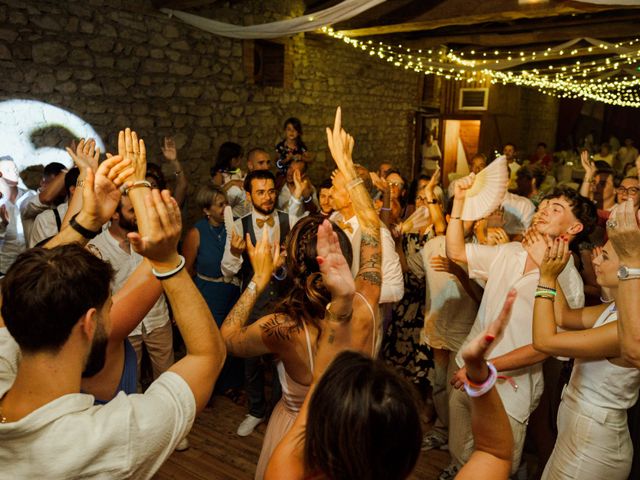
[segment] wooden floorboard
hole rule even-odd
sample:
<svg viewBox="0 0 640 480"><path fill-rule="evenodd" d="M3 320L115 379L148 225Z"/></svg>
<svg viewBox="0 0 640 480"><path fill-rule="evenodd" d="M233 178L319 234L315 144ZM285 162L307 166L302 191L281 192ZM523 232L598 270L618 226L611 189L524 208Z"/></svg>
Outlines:
<svg viewBox="0 0 640 480"><path fill-rule="evenodd" d="M174 452L154 477L155 480L183 479L208 480L249 480L253 478L266 426L262 423L249 437L238 437L235 432L246 413L246 408L237 405L225 397L215 395L212 406L199 415L189 436L190 449L183 452ZM449 459L448 451L438 451L422 452L411 480L435 480L442 469L448 465Z"/></svg>

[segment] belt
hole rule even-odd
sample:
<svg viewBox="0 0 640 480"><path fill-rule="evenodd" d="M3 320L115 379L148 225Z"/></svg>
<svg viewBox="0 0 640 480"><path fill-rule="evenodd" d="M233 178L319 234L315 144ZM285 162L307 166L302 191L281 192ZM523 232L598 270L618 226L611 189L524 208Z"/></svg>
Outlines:
<svg viewBox="0 0 640 480"><path fill-rule="evenodd" d="M205 281L216 283L221 283L232 284L239 287L240 285L240 280L236 277L227 278L223 276L219 277L210 277L200 273L196 273L197 277Z"/></svg>

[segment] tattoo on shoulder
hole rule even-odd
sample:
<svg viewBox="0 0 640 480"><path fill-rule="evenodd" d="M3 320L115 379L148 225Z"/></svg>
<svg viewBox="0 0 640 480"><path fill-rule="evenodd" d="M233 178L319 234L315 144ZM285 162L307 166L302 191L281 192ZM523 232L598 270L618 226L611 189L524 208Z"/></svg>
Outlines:
<svg viewBox="0 0 640 480"><path fill-rule="evenodd" d="M382 282L381 281L381 276L380 272L376 271L367 271L363 272L360 272L356 277L360 277L364 280L374 285L380 286Z"/></svg>
<svg viewBox="0 0 640 480"><path fill-rule="evenodd" d="M260 325L260 327L265 335L269 337L274 337L279 340L290 341L293 335L300 333L300 328L298 324L287 317L287 316L279 314L274 314L273 317L268 320L264 323Z"/></svg>

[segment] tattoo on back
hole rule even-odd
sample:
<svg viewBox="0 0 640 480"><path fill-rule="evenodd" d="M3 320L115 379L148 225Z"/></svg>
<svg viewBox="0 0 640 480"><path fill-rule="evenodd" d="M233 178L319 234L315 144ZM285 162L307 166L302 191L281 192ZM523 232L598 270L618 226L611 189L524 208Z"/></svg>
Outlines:
<svg viewBox="0 0 640 480"><path fill-rule="evenodd" d="M266 336L273 337L280 340L290 341L293 335L300 333L300 328L298 324L292 321L285 316L284 315L274 314L272 318L260 325L260 327Z"/></svg>

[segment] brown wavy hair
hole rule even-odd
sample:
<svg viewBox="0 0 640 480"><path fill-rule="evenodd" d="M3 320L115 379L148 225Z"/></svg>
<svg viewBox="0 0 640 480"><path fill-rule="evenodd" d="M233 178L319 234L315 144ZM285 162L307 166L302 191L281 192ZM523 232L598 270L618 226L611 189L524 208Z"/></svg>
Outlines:
<svg viewBox="0 0 640 480"><path fill-rule="evenodd" d="M317 214L300 219L289 233L286 240L286 257L287 279L285 289L285 296L276 308L277 312L286 314L300 324L305 320L319 328L319 319L323 318L326 306L331 300L330 294L323 284L317 261L317 232L319 226L326 218ZM351 265L353 256L351 244L346 234L335 224L331 222L333 229L337 234L342 251L348 264Z"/></svg>

